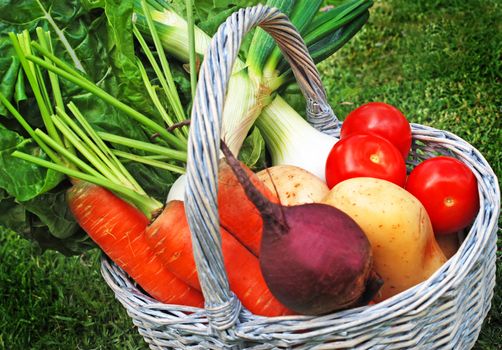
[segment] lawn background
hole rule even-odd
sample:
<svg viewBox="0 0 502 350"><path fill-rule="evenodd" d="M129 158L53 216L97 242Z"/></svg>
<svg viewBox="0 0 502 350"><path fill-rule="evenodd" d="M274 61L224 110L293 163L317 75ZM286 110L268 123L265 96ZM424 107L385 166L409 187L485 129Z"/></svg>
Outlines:
<svg viewBox="0 0 502 350"><path fill-rule="evenodd" d="M384 101L399 107L411 122L420 123L451 131L463 138L480 150L501 179L502 70L502 11L500 1L491 0L437 1L416 1L394 0L375 2L369 22L357 36L339 52L319 66L332 107L342 120L352 108L369 101ZM55 252L46 252L40 255L35 245L3 230L0 234L0 349L145 349L146 345L121 306L103 281L99 273L99 253L95 250L78 257L67 258ZM476 349L502 349L502 288L497 286L490 313L484 324ZM502 256L498 251L497 285L502 284Z"/></svg>

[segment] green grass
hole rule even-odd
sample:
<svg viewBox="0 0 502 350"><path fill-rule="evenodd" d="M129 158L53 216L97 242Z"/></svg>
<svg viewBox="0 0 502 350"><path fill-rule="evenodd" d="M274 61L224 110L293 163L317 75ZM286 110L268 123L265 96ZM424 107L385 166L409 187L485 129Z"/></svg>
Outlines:
<svg viewBox="0 0 502 350"><path fill-rule="evenodd" d="M41 255L31 243L14 234L1 231L0 239L0 349L145 349L144 343L121 306L114 298L113 294L102 279L99 270L99 253L95 250L78 257L68 258L54 251L48 251Z"/></svg>
<svg viewBox="0 0 502 350"><path fill-rule="evenodd" d="M352 108L369 101L384 101L399 107L411 121L449 130L462 137L481 151L500 178L502 174L501 164L502 82L502 48L501 7L496 0L440 1L394 1L376 1L369 22L360 34L338 53L320 67L331 104L342 120ZM97 251L90 252L80 257L66 258L56 252L46 252L40 256L30 243L10 233L0 232L0 349L145 349L146 345L133 327L126 313L100 277ZM482 330L476 349L481 350L499 349L502 342L502 288L497 286L492 308ZM498 286L502 284L502 258L499 254L497 277Z"/></svg>

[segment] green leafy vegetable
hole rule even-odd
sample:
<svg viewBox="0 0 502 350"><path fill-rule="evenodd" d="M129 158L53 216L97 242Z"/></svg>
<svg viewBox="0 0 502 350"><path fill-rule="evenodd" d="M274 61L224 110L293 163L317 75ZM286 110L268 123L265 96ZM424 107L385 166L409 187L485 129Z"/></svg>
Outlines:
<svg viewBox="0 0 502 350"><path fill-rule="evenodd" d="M17 83L19 67L20 64L18 59L14 56L11 58L12 62L8 67L1 81L0 86L0 92L9 99L12 99L13 95L15 94ZM2 105L0 105L0 116L8 116L6 108ZM23 96L19 92L16 96ZM21 86L19 86L18 90L21 90ZM16 97L16 101L20 101L17 99Z"/></svg>
<svg viewBox="0 0 502 350"><path fill-rule="evenodd" d="M34 198L42 194L55 187L61 181L62 177L60 174L38 167L30 163L25 162L11 156L12 152L16 150L21 150L26 153L43 157L41 151L30 139L26 139L15 132L8 129L0 124L0 187L6 190L9 195L16 198L19 201L26 201Z"/></svg>
<svg viewBox="0 0 502 350"><path fill-rule="evenodd" d="M194 2L194 24L211 36L215 33L219 25L230 15L237 10L244 7L255 5L261 1L255 0L198 0ZM172 0L172 6L178 14L186 14L186 4L184 0Z"/></svg>

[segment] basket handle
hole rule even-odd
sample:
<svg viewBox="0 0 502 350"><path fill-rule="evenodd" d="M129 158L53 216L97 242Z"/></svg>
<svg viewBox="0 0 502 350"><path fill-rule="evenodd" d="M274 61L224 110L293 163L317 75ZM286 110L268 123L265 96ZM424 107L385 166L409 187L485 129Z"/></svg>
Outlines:
<svg viewBox="0 0 502 350"><path fill-rule="evenodd" d="M338 122L326 100L326 95L316 66L309 54L304 41L286 16L278 10L261 5L252 7L242 9L232 15L221 25L213 38L202 63L192 111L190 132L188 142L187 180L185 198L187 216L192 236L192 245L201 287L205 298L205 306L211 327L218 330L226 330L234 325L240 313L240 302L230 290L223 262L217 202L217 184L221 122L228 81L243 38L251 29L258 25L269 33L275 40L289 63L303 93L308 102L307 112L315 127L322 131L336 127Z"/></svg>

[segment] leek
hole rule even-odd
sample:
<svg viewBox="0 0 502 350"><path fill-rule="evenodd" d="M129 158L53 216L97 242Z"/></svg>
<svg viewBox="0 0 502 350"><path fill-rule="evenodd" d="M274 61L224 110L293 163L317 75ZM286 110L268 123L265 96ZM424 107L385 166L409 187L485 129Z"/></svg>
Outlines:
<svg viewBox="0 0 502 350"><path fill-rule="evenodd" d="M189 30L187 21L170 8L161 6L153 1L148 1L149 11L162 45L167 53L176 58L187 63L190 55L189 38ZM133 22L135 25L145 37L152 39L146 18L141 5L141 1L135 1L135 10L133 18ZM211 37L196 26L194 28L195 55L204 55L206 48L210 45Z"/></svg>
<svg viewBox="0 0 502 350"><path fill-rule="evenodd" d="M252 126L262 111L272 100L272 94L291 80L291 70L282 64L282 56L270 37L262 29L256 30L245 63L238 59L235 63L233 73L228 84L227 95L222 118L222 136L233 153L238 154L244 140ZM297 27L301 34L309 34L310 39L307 44L319 51L316 57L324 59L337 50L361 28L363 22L367 21L367 12L373 1L365 0L351 0L327 13L317 13L322 1L302 1L267 0L269 7L278 7L287 14L291 14L292 23ZM151 17L154 21L162 44L166 51L185 63L189 62L189 31L186 21L175 13L169 6L154 0L149 0ZM210 38L195 26L195 51L199 54L203 53L210 42ZM135 24L140 31L145 31L147 27L141 6L135 6ZM301 117L293 110L289 110L296 117ZM319 27L313 27L312 23L318 23ZM322 48L318 43L322 41Z"/></svg>
<svg viewBox="0 0 502 350"><path fill-rule="evenodd" d="M272 98L273 93L292 79L291 70L284 63L282 55L269 36L263 30L257 29L253 38L245 65L238 59L234 66L234 72L228 84L227 95L222 118L222 136L233 153L237 154L244 140L255 121L265 140L272 159L272 164L292 164L303 168L323 179L325 178L325 162L330 151L337 139L319 132L309 124L279 96ZM351 0L331 11L314 16L321 5L321 1L295 1L269 0L266 5L278 7L287 14L291 13L291 20L302 34L309 34L307 44L314 60L317 62L326 58L345 44L362 26L368 20L368 8L372 5L372 1L358 0ZM182 36L174 28L171 18L173 11L168 8L156 8L156 20L160 20L159 29L164 34L161 39L165 49L185 63L188 59L188 47L179 48L178 44L188 42L186 37L182 41L170 39L170 35ZM166 201L175 199L184 200L185 176L181 175L173 185ZM197 52L203 51L201 43L209 42L208 38L196 30ZM185 28L183 21L177 16L176 28Z"/></svg>
<svg viewBox="0 0 502 350"><path fill-rule="evenodd" d="M285 164L298 166L312 173L325 181L325 164L329 153L338 139L323 133L314 128L278 95L262 112L256 123L265 141L274 165Z"/></svg>

